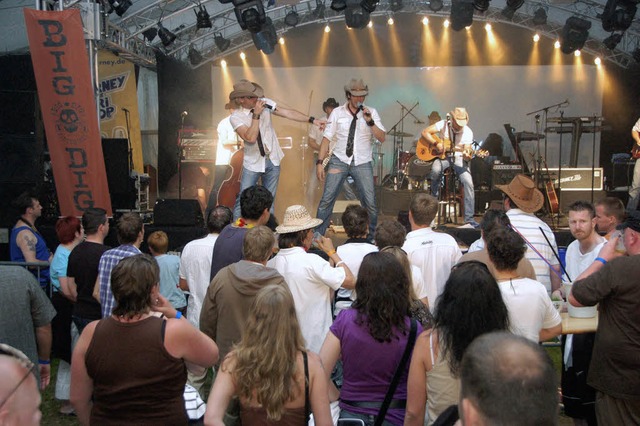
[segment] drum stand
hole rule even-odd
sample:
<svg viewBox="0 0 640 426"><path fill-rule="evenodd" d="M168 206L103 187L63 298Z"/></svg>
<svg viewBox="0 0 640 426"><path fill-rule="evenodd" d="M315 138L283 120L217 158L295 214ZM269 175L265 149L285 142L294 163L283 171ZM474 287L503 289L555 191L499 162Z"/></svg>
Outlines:
<svg viewBox="0 0 640 426"><path fill-rule="evenodd" d="M386 134L394 136L394 151L393 168L391 172L381 184L392 182L394 190L401 188L405 178L406 177L401 163L402 159L401 155L404 151L403 146L403 138L413 136L413 135L403 132L403 126L405 117L410 114L419 121L419 120L411 111L419 105L418 101L410 108L406 108L403 104L396 100L401 107L401 117L391 128Z"/></svg>

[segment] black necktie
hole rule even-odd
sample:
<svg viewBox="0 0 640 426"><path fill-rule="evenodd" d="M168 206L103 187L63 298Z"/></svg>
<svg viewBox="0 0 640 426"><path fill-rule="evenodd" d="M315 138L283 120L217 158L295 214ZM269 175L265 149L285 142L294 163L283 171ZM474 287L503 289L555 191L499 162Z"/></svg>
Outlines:
<svg viewBox="0 0 640 426"><path fill-rule="evenodd" d="M258 129L258 131L257 142L260 153L260 154L263 158L265 156L265 152L263 142L260 133L260 129ZM251 114L253 114L253 109L250 110Z"/></svg>
<svg viewBox="0 0 640 426"><path fill-rule="evenodd" d="M346 155L350 158L353 154L354 139L356 127L358 109L354 115L353 113L353 118L350 127L347 142L346 151ZM351 112L350 109L349 112Z"/></svg>

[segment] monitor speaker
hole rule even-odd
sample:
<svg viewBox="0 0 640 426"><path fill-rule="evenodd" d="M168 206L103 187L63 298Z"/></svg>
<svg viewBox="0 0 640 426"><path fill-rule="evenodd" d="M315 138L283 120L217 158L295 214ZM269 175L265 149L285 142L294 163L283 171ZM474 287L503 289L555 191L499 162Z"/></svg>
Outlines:
<svg viewBox="0 0 640 426"><path fill-rule="evenodd" d="M198 201L191 199L158 199L154 207L154 226L187 226L204 227L204 218Z"/></svg>

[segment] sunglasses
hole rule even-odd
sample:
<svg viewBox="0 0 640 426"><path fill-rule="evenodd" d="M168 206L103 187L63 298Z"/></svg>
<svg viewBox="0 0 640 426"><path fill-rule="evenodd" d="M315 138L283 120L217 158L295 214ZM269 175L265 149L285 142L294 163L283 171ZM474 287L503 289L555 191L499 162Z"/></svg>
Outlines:
<svg viewBox="0 0 640 426"><path fill-rule="evenodd" d="M17 349L5 344L0 344L0 355L6 355L11 357L16 360L24 367L28 370L27 372L8 394L0 403L0 410L4 406L11 397L35 370L35 366L27 356L23 353Z"/></svg>

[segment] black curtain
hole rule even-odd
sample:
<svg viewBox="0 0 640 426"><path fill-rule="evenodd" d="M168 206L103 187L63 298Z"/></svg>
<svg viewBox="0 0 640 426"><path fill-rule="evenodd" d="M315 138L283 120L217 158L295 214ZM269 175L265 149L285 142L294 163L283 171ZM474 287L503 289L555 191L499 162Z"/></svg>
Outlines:
<svg viewBox="0 0 640 426"><path fill-rule="evenodd" d="M185 110L188 114L184 119L184 128L207 129L212 128L212 94L210 66L205 65L195 70L176 60L159 53L156 55L157 69L159 111L158 140L158 182L160 190L164 190L170 178L177 172L178 158L177 140L182 121L181 113Z"/></svg>

